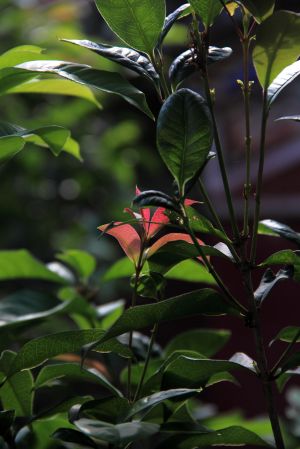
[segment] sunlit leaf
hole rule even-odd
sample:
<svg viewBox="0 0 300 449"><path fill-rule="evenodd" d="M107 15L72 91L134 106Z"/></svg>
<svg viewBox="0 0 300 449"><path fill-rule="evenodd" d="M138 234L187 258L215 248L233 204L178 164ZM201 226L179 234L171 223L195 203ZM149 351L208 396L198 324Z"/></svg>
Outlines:
<svg viewBox="0 0 300 449"><path fill-rule="evenodd" d="M253 60L259 81L265 91L280 73L284 69L295 61L299 57L300 35L300 15L287 11L276 11L273 15L263 22L258 29L256 37L256 44L253 51Z"/></svg>
<svg viewBox="0 0 300 449"><path fill-rule="evenodd" d="M165 16L165 0L94 0L99 11L111 29L125 42L130 46L138 50L143 51L151 55L154 48L155 47L164 24Z"/></svg>
<svg viewBox="0 0 300 449"><path fill-rule="evenodd" d="M118 95L123 98L131 104L139 109L147 115L152 118L152 114L146 102L145 95L123 78L117 73L94 69L87 65L78 64L70 62L60 61L45 61L32 61L19 65L18 68L22 69L22 72L27 71L35 75L42 73L51 74L55 74L61 77L86 86L90 88Z"/></svg>

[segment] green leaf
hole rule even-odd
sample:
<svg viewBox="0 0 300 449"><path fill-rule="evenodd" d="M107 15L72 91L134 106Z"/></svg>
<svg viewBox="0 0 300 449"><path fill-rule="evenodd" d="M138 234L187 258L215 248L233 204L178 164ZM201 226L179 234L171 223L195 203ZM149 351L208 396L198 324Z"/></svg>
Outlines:
<svg viewBox="0 0 300 449"><path fill-rule="evenodd" d="M186 212L189 219L189 223L191 227L194 232L205 233L215 236L222 240L224 242L228 242L229 240L225 234L221 231L213 226L213 224L204 216L200 214L192 207L188 207L187 209L186 207Z"/></svg>
<svg viewBox="0 0 300 449"><path fill-rule="evenodd" d="M73 423L78 427L80 431L87 435L109 443L118 446L122 445L123 447L132 442L140 440L146 440L159 431L159 426L158 424L135 421L136 422L127 422L115 425L105 422L86 419L81 419Z"/></svg>
<svg viewBox="0 0 300 449"><path fill-rule="evenodd" d="M201 19L206 29L210 27L213 23L216 18L220 13L223 7L220 1L212 0L190 0L190 3L196 13Z"/></svg>
<svg viewBox="0 0 300 449"><path fill-rule="evenodd" d="M90 447L95 449L99 448L98 447L94 441L90 438L82 433L73 429L61 428L60 428L56 430L52 436L52 438L60 440L69 443L74 443L78 446L79 445L85 447Z"/></svg>
<svg viewBox="0 0 300 449"><path fill-rule="evenodd" d="M287 249L289 250L282 250L275 253L274 253L262 262L260 265L264 266L267 265L288 264L292 265L294 264L296 265L300 263L300 259L298 255L294 251Z"/></svg>
<svg viewBox="0 0 300 449"><path fill-rule="evenodd" d="M21 151L25 145L25 141L20 137L10 136L6 137L0 137L0 163L9 160Z"/></svg>
<svg viewBox="0 0 300 449"><path fill-rule="evenodd" d="M296 61L296 62L283 69L277 77L276 77L268 88L267 93L267 97L269 108L271 105L283 89L293 81L300 75L300 61ZM287 119L286 117L278 119L277 120Z"/></svg>
<svg viewBox="0 0 300 449"><path fill-rule="evenodd" d="M197 447L224 446L263 446L272 447L265 441L256 434L240 426L233 426L226 428L213 431L203 432L203 430L197 434L196 432L191 435L189 431L184 432L180 432L180 428L176 431L176 427L170 429L169 431L171 436L158 445L158 449L167 449L176 445L176 449L191 449Z"/></svg>
<svg viewBox="0 0 300 449"><path fill-rule="evenodd" d="M179 280L187 282L195 282L208 284L212 285L216 285L216 281L213 277L202 264L197 262L193 260L185 260L172 267L164 276L168 279Z"/></svg>
<svg viewBox="0 0 300 449"><path fill-rule="evenodd" d="M279 391L281 393L288 382L293 376L299 376L300 374L300 368L295 368L297 369L289 370L288 370L280 375L276 380L276 384Z"/></svg>
<svg viewBox="0 0 300 449"><path fill-rule="evenodd" d="M253 60L259 81L265 91L280 73L284 69L295 61L299 57L300 35L300 15L286 11L276 11L273 15L263 22L258 29L256 37L256 44L253 51Z"/></svg>
<svg viewBox="0 0 300 449"><path fill-rule="evenodd" d="M116 397L117 396L111 397L105 397L104 398L87 402L80 407L70 411L70 421L73 422L78 420L82 418L86 418L113 423L119 423L124 422L124 418L127 414L130 408L130 404L126 398Z"/></svg>
<svg viewBox="0 0 300 449"><path fill-rule="evenodd" d="M279 222L272 220L268 219L259 222L259 226L258 230L259 234L274 236L279 236L297 244L297 245L300 249L300 234L298 233L288 226Z"/></svg>
<svg viewBox="0 0 300 449"><path fill-rule="evenodd" d="M40 293L35 291L25 290L20 290L4 298L0 302L0 333L4 335L11 329L15 329L21 327L25 329L32 326L32 324L54 316L60 314L71 312L73 308L73 301L67 301L61 302L47 294Z"/></svg>
<svg viewBox="0 0 300 449"><path fill-rule="evenodd" d="M163 27L165 18L165 0L94 0L99 11L111 29L126 43L130 46L138 50L143 51L151 55L153 50L156 45Z"/></svg>
<svg viewBox="0 0 300 449"><path fill-rule="evenodd" d="M5 94L44 94L73 96L76 97L81 98L90 102L97 106L99 109L103 109L101 105L91 89L84 85L81 85L68 80L60 79L34 79L27 82L22 83L15 86L6 90Z"/></svg>
<svg viewBox="0 0 300 449"><path fill-rule="evenodd" d="M243 369L248 371L253 371L239 363L225 360L214 360L191 357L181 355L167 365L164 371L162 381L162 389L173 388L197 388L204 387L213 375L226 371L230 372L234 370L239 370Z"/></svg>
<svg viewBox="0 0 300 449"><path fill-rule="evenodd" d="M256 20L259 24L260 23L266 19L271 15L273 14L275 4L275 0L240 0L240 1Z"/></svg>
<svg viewBox="0 0 300 449"><path fill-rule="evenodd" d="M192 13L191 8L189 3L185 3L179 7L174 11L167 16L164 23L163 29L160 35L157 45L158 48L160 48L165 38L172 27L177 20L190 14Z"/></svg>
<svg viewBox="0 0 300 449"><path fill-rule="evenodd" d="M4 281L16 279L36 279L63 284L65 284L65 279L47 269L45 265L36 259L25 249L19 250L8 250L0 251L0 281Z"/></svg>
<svg viewBox="0 0 300 449"><path fill-rule="evenodd" d="M179 187L180 195L183 195L185 186L188 181L194 177L206 161L207 157L212 145L212 128L208 110L204 100L200 95L188 89L180 89L169 97L165 102L161 109L158 119L157 126L157 141L158 149L163 160L175 179Z"/></svg>
<svg viewBox="0 0 300 449"><path fill-rule="evenodd" d="M64 353L72 353L80 351L83 346L96 340L101 338L105 331L94 329L89 330L69 331L57 333L34 339L25 344L20 350L10 367L9 374L11 375L21 370L35 367L40 365L49 359ZM126 357L130 357L131 353L129 349L116 340L108 341L106 340L106 343L97 345L94 348L95 351L104 353L109 352L115 352L120 355Z"/></svg>
<svg viewBox="0 0 300 449"><path fill-rule="evenodd" d="M0 69L0 95L4 95L9 90L19 85L29 81L36 77L36 73L30 72L29 71L14 67L10 68L6 68Z"/></svg>
<svg viewBox="0 0 300 449"><path fill-rule="evenodd" d="M33 394L33 378L31 372L27 370L23 372L17 373L12 376L4 383L0 389L0 400L4 409L13 409L16 416L24 416L26 417L31 416L32 412ZM4 370L2 365L6 365L4 369L7 369L10 364L14 361L16 354L6 350L1 356L0 363L0 371Z"/></svg>
<svg viewBox="0 0 300 449"><path fill-rule="evenodd" d="M281 330L272 341L271 343L272 343L277 340L278 340L290 343L291 342L297 337L297 342L300 342L300 327L293 326L289 326L282 329Z"/></svg>
<svg viewBox="0 0 300 449"><path fill-rule="evenodd" d="M230 338L231 332L227 330L219 329L221 330L209 329L193 329L180 334L171 340L166 347L164 352L166 356L170 356L172 352L179 350L192 350L202 354L207 357L211 357L215 355L219 351L220 351Z"/></svg>
<svg viewBox="0 0 300 449"><path fill-rule="evenodd" d="M191 389L183 388L181 389L174 389L163 391L157 392L150 396L145 397L140 399L136 402L134 404L129 411L125 419L129 419L138 414L143 414L149 411L154 407L159 404L167 400L176 400L182 401L186 399L194 396L199 393L199 389Z"/></svg>
<svg viewBox="0 0 300 449"><path fill-rule="evenodd" d="M189 49L178 56L172 63L169 70L169 76L172 86L176 89L185 79L201 69L201 65L197 60L197 56L194 49ZM208 50L207 60L207 64L209 65L215 62L223 60L229 57L232 53L232 49L228 47L221 48L210 46Z"/></svg>
<svg viewBox="0 0 300 449"><path fill-rule="evenodd" d="M236 314L237 312L223 300L222 296L216 291L209 289L198 290L175 297L153 304L149 304L135 307L125 310L123 314L119 319L104 335L99 342L102 342L132 330L136 330L152 326L156 323L185 317L198 314L211 315Z"/></svg>
<svg viewBox="0 0 300 449"><path fill-rule="evenodd" d="M56 379L61 379L65 377L73 379L79 380L77 381L98 383L103 387L108 390L114 395L121 397L123 396L121 392L111 384L105 376L95 369L85 369L81 367L77 364L67 363L62 363L45 366L41 369L36 379L34 388L37 389L50 384L51 385L52 381Z"/></svg>
<svg viewBox="0 0 300 449"><path fill-rule="evenodd" d="M0 57L0 69L8 67L12 67L18 64L28 61L28 60L41 59L41 55L44 50L38 46L28 45L21 45L23 46L18 46L10 49L4 53Z"/></svg>
<svg viewBox="0 0 300 449"><path fill-rule="evenodd" d="M70 137L70 131L62 127L56 126L47 126L32 130L28 130L13 124L5 122L0 122L0 163L12 157L20 151L24 146L26 142L29 142L39 146L49 148L56 157L63 151L65 151L82 161L78 143ZM22 139L22 144L20 140L20 139Z"/></svg>
<svg viewBox="0 0 300 449"><path fill-rule="evenodd" d="M255 291L254 294L255 299L258 304L261 304L268 295L272 289L277 283L279 281L292 278L294 273L293 267L289 266L278 271L275 275L271 269L267 269L264 274L258 287Z"/></svg>
<svg viewBox="0 0 300 449"><path fill-rule="evenodd" d="M64 61L49 61L33 61L22 64L18 67L35 75L42 73L51 74L55 74L61 77L88 87L94 89L101 91L118 95L153 119L153 116L147 104L144 94L119 75L118 73L94 69L87 65L78 64Z"/></svg>
<svg viewBox="0 0 300 449"><path fill-rule="evenodd" d="M87 40L75 40L63 39L63 41L71 43L88 49L93 51L98 54L131 70L146 78L152 82L157 83L159 76L155 70L153 65L147 57L140 53L130 48L119 47L102 44L98 44L94 42Z"/></svg>
<svg viewBox="0 0 300 449"><path fill-rule="evenodd" d="M135 268L133 262L127 257L125 257L120 259L111 266L110 267L104 274L102 278L102 282L106 282L125 277L130 277L134 274L135 270Z"/></svg>
<svg viewBox="0 0 300 449"><path fill-rule="evenodd" d="M96 262L95 257L85 251L81 250L67 250L62 253L56 254L56 258L68 264L77 274L81 278L85 280L91 276L95 270L96 266Z"/></svg>

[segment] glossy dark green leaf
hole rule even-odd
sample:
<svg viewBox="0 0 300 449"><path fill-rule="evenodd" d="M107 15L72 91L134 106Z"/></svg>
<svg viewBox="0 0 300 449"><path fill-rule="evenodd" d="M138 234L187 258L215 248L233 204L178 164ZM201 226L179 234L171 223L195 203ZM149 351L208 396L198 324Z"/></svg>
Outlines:
<svg viewBox="0 0 300 449"><path fill-rule="evenodd" d="M166 36L176 21L181 18L187 15L191 14L191 8L189 3L185 3L179 7L174 11L167 16L164 23L163 29L160 35L157 45L158 48L160 48Z"/></svg>
<svg viewBox="0 0 300 449"><path fill-rule="evenodd" d="M162 443L157 446L158 449L167 449L176 445L176 449L192 449L196 447L225 446L259 446L272 447L255 433L240 426L232 426L222 429L204 432L200 431L197 435L197 432L191 434L188 430L185 432L178 432L174 435L175 428L169 429L170 437L165 439Z"/></svg>
<svg viewBox="0 0 300 449"><path fill-rule="evenodd" d="M77 396L71 395L73 396L62 399L56 398L56 404L55 404L48 409L44 410L40 413L39 418L51 418L57 415L62 414L68 413L72 406L79 406L84 403L90 401L92 398L92 396Z"/></svg>
<svg viewBox="0 0 300 449"><path fill-rule="evenodd" d="M63 41L71 43L89 49L102 56L127 68L133 71L146 78L152 82L156 82L159 80L159 76L153 66L148 57L130 48L113 46L102 44L98 44L94 42L87 40L75 40L63 39Z"/></svg>
<svg viewBox="0 0 300 449"><path fill-rule="evenodd" d="M211 289L198 290L175 297L154 304L150 304L134 307L126 310L116 323L108 330L99 342L105 341L111 338L125 333L132 330L136 330L152 326L156 323L166 321L198 314L211 315L236 314L237 312L223 300L222 296L217 292Z"/></svg>
<svg viewBox="0 0 300 449"><path fill-rule="evenodd" d="M268 219L259 222L259 226L258 230L259 234L274 236L279 236L297 244L297 245L300 249L300 234L298 233L288 226L282 223L272 220Z"/></svg>
<svg viewBox="0 0 300 449"><path fill-rule="evenodd" d="M35 389L50 385L56 379L76 379L82 382L91 382L99 384L103 387L108 390L114 395L122 397L122 393L110 383L108 379L99 371L93 368L89 369L85 369L81 367L77 364L67 363L62 363L58 364L53 364L43 367L40 371L35 381Z"/></svg>
<svg viewBox="0 0 300 449"><path fill-rule="evenodd" d="M287 86L299 76L300 72L300 61L296 61L296 62L283 69L279 74L273 81L268 88L267 93L267 98L269 106L270 106L285 87ZM280 118L278 120L287 119L285 118Z"/></svg>
<svg viewBox="0 0 300 449"><path fill-rule="evenodd" d="M36 279L63 284L65 284L65 279L52 272L41 262L36 259L25 249L19 250L6 250L0 251L0 281L4 281L18 279Z"/></svg>
<svg viewBox="0 0 300 449"><path fill-rule="evenodd" d="M58 428L60 429L56 430L52 436L52 438L60 440L69 443L74 443L81 446L85 448L90 447L96 449L98 448L97 444L90 438L86 435L83 434L83 433L73 429L63 428Z"/></svg>
<svg viewBox="0 0 300 449"><path fill-rule="evenodd" d="M90 88L118 95L153 119L152 114L146 102L145 95L118 74L114 72L110 72L94 69L87 65L83 65L70 62L60 61L53 61L33 61L22 64L18 67L35 75L42 73L49 74L54 74L64 78L86 86Z"/></svg>
<svg viewBox="0 0 300 449"><path fill-rule="evenodd" d="M199 393L199 389L178 388L180 389L174 389L157 392L150 396L145 397L140 399L134 403L125 419L129 419L138 414L143 414L164 401L169 400L182 401L186 399L194 396Z"/></svg>
<svg viewBox="0 0 300 449"><path fill-rule="evenodd" d="M253 60L259 81L265 91L280 73L284 69L295 61L299 57L300 35L300 15L287 11L276 11L273 15L263 22L258 29L256 36L256 44L253 51Z"/></svg>
<svg viewBox="0 0 300 449"><path fill-rule="evenodd" d="M10 367L10 375L18 371L38 366L47 360L60 354L80 351L83 346L93 341L100 339L104 332L98 329L91 329L89 330L67 331L49 335L31 340L22 347ZM129 357L131 354L130 350L116 340L108 341L106 339L106 343L96 345L93 349L98 352L114 352L125 357Z"/></svg>
<svg viewBox="0 0 300 449"><path fill-rule="evenodd" d="M169 210L173 210L180 213L180 208L177 202L173 198L166 194L162 192L154 190L148 190L150 191L145 191L141 193L133 199L133 203L139 207L152 206L165 208Z"/></svg>
<svg viewBox="0 0 300 449"><path fill-rule="evenodd" d="M283 361L283 362L280 367L282 372L293 370L296 368L300 367L300 352L294 352L290 357Z"/></svg>
<svg viewBox="0 0 300 449"><path fill-rule="evenodd" d="M190 3L196 13L200 18L204 24L205 28L209 28L213 23L216 18L220 13L223 7L220 1L212 0L191 0Z"/></svg>
<svg viewBox="0 0 300 449"><path fill-rule="evenodd" d="M255 19L258 23L260 23L271 15L272 15L274 8L275 4L275 0L240 0L240 3L242 3Z"/></svg>
<svg viewBox="0 0 300 449"><path fill-rule="evenodd" d="M160 154L163 160L175 179L178 185L180 194L184 194L184 188L187 182L194 177L195 173L201 168L206 161L207 157L212 145L212 129L211 122L208 110L204 100L200 95L188 89L180 89L168 98L161 109L158 119L157 128L157 143Z"/></svg>
<svg viewBox="0 0 300 449"><path fill-rule="evenodd" d="M163 374L162 385L163 389L170 388L181 388L185 385L185 388L197 388L204 387L212 376L225 371L230 372L234 370L239 370L243 369L247 371L253 371L241 364L236 362L224 360L214 360L183 356L184 355L178 357L166 366Z"/></svg>
<svg viewBox="0 0 300 449"><path fill-rule="evenodd" d="M124 419L130 409L130 404L126 398L116 397L110 397L112 396L86 402L78 408L79 407L75 407L71 409L69 414L70 418L70 422L75 422L82 418L86 418L101 421L108 422L114 424L124 422Z"/></svg>
<svg viewBox="0 0 300 449"><path fill-rule="evenodd" d="M176 336L169 342L164 351L166 356L168 356L173 352L177 350L192 350L200 353L207 357L211 357L215 355L228 341L230 337L231 333L230 331L221 329L193 329L180 334Z"/></svg>
<svg viewBox="0 0 300 449"><path fill-rule="evenodd" d="M287 116L281 117L277 119L276 120L276 121L285 120L289 120L293 121L300 122L300 116L296 115L292 115L294 116Z"/></svg>
<svg viewBox="0 0 300 449"><path fill-rule="evenodd" d="M172 63L169 70L169 77L172 84L175 88L188 77L200 69L201 69L201 65L200 61L197 61L197 57L194 49L189 49L178 56ZM207 62L208 65L225 59L229 57L232 53L232 49L228 47L221 48L210 46L208 51Z"/></svg>
<svg viewBox="0 0 300 449"><path fill-rule="evenodd" d="M130 46L138 50L143 51L151 55L153 50L156 45L163 27L165 18L165 0L94 0L99 11L111 29L125 42Z"/></svg>
<svg viewBox="0 0 300 449"><path fill-rule="evenodd" d="M4 409L14 409L16 417L23 416L27 417L32 415L33 391L33 378L30 371L27 370L23 372L16 373L7 380L0 388L0 399ZM9 365L15 360L16 354L10 351L6 351L1 354L0 365L0 371L5 374L7 374Z"/></svg>
<svg viewBox="0 0 300 449"><path fill-rule="evenodd" d="M64 252L56 255L56 258L64 262L74 269L74 270L81 279L87 279L92 275L95 270L96 266L96 261L94 256L87 252L82 250L65 250Z"/></svg>
<svg viewBox="0 0 300 449"><path fill-rule="evenodd" d="M275 275L271 269L267 269L264 274L258 287L255 291L254 294L255 299L258 304L262 303L268 295L272 289L279 281L291 278L293 277L294 271L292 266L288 266L282 269L280 269Z"/></svg>
<svg viewBox="0 0 300 449"><path fill-rule="evenodd" d="M3 336L9 330L16 329L20 327L25 329L31 327L34 322L40 322L40 321L54 316L72 311L72 302L70 301L61 302L54 298L48 294L40 293L35 291L25 290L20 290L2 299L0 302L0 331Z"/></svg>
<svg viewBox="0 0 300 449"><path fill-rule="evenodd" d="M74 423L79 430L90 437L93 437L117 446L124 446L132 442L140 440L146 440L158 432L160 427L158 424L135 421L133 422L127 422L115 425L105 422L86 419L80 419Z"/></svg>
<svg viewBox="0 0 300 449"><path fill-rule="evenodd" d="M213 226L213 224L204 216L197 212L194 208L190 207L186 208L186 212L189 219L189 223L194 232L196 232L208 234L215 236L222 240L223 242L227 242L229 241L226 235L221 231Z"/></svg>

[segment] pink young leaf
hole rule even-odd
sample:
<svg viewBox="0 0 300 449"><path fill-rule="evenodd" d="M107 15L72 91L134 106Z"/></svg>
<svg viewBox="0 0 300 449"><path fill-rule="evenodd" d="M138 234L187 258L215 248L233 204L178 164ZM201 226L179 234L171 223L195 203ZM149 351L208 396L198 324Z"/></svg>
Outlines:
<svg viewBox="0 0 300 449"><path fill-rule="evenodd" d="M122 222L114 222L114 226L112 228L109 223L98 227L98 231L99 230L106 233L112 236L116 239L127 256L130 259L136 264L139 258L141 247L141 243L140 238L137 232L131 225L127 224L122 224Z"/></svg>
<svg viewBox="0 0 300 449"><path fill-rule="evenodd" d="M196 204L200 204L200 202L195 200L189 199L185 199L184 201L184 205L188 207L193 205Z"/></svg>
<svg viewBox="0 0 300 449"><path fill-rule="evenodd" d="M162 247L168 243L176 241L184 241L190 244L194 244L190 236L186 234L178 233L171 233L162 237L155 242L150 248L147 255L148 259L150 257ZM197 239L197 240L200 245L204 245L203 241L199 239ZM199 260L201 260L201 257L198 257Z"/></svg>
<svg viewBox="0 0 300 449"><path fill-rule="evenodd" d="M162 207L158 207L154 212L148 229L148 236L149 238L155 235L164 225L165 224L169 223L169 219L167 215L165 215L165 213L166 209Z"/></svg>

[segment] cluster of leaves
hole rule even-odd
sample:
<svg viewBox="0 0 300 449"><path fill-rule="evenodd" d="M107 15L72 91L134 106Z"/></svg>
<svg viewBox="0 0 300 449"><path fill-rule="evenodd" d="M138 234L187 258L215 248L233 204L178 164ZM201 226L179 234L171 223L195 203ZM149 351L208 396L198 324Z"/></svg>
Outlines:
<svg viewBox="0 0 300 449"><path fill-rule="evenodd" d="M243 259L240 251L242 234L230 238L217 218L214 224L196 210L197 202L187 198L211 159L213 140L218 138L210 88L207 77L207 66L230 56L232 49L209 46L209 29L223 9L231 16L239 9L247 38L256 36L253 60L264 97L263 120L265 124L272 104L282 90L300 73L299 54L300 17L284 10L275 12L273 0L224 2L194 0L182 6L166 17L164 0L94 1L111 30L128 46L122 47L104 45L85 40L67 40L73 44L86 48L135 72L149 82L161 103L156 125L158 152L173 177L174 192L170 195L156 190L138 192L133 202L140 210L125 209L131 215L127 222L114 222L100 226L99 230L116 238L127 256L109 270L102 281L131 276L132 306L124 310L124 303L120 301L97 307L98 291L90 281L96 269L95 259L83 251L71 250L58 254L57 261L45 266L25 250L0 251L0 281L33 279L48 283L47 293L22 289L0 301L0 331L5 337L1 342L0 375L0 396L2 407L0 414L0 444L2 448L29 447L40 449L49 447L46 435L60 441L61 447L126 447L140 441L154 448L175 447L182 449L220 445L245 445L268 446L268 442L247 427L242 419L227 427L210 426L198 416L199 396L203 390L219 382L237 382L231 373L240 370L262 379L266 385L276 381L280 390L291 376L299 374L300 357L293 347L300 339L300 329L292 326L281 330L275 339L289 343L286 350L272 369L267 370L260 358L256 361L242 353L236 353L228 360L212 359L229 339L229 331L198 329L179 334L163 349L154 342L159 326L166 321L198 315L217 316L227 314L243 319L251 327L256 327L257 313L271 290L279 280L291 278L299 280L300 267L298 250L284 250L271 255L259 264L254 260ZM40 49L26 46L14 49L0 57L0 75L3 94L46 90L71 94L96 102L93 92L99 90L119 96L154 120L145 94L120 75L71 62L40 59ZM67 130L54 126L28 130L10 123L1 123L0 160L4 161L18 153L28 141L50 148L56 156L64 149L80 159L78 147ZM217 257L235 265L241 277L253 269L268 267L253 295L254 304L244 304L232 295L214 268L212 260ZM164 64L164 39L176 21L184 17L190 18L192 47L173 60L167 76ZM265 219L253 232L286 238L299 247L300 235L287 226ZM173 278L208 283L213 288L202 288L165 299L165 280ZM69 316L70 329L30 339L30 329L46 321L49 326L61 315ZM193 72L198 72L205 87L205 98L191 89L179 87ZM58 399L44 409L39 406L39 398L50 388ZM90 384L98 386L97 394L73 393ZM217 241L214 246L203 244L202 235L208 234ZM16 339L23 345L16 352L9 349ZM152 328L150 339L137 331ZM275 275L271 269L272 265L283 266ZM136 303L140 298L145 298L147 303ZM157 207L152 216L150 206ZM198 20L204 30L200 34Z"/></svg>

